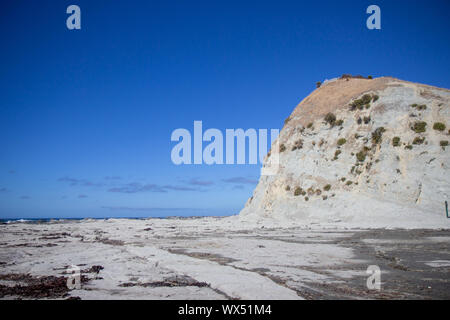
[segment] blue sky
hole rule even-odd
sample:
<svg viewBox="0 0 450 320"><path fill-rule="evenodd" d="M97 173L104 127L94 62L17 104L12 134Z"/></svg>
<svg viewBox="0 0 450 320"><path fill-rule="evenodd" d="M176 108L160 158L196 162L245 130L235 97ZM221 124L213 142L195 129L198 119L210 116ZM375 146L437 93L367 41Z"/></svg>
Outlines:
<svg viewBox="0 0 450 320"><path fill-rule="evenodd" d="M259 176L259 165L175 166L169 157L174 143L170 141L171 132L177 128L193 129L193 120L202 120L204 128L280 128L295 106L314 89L316 82L346 73L379 76L387 75L450 89L449 1L200 1L108 1L88 0L55 1L51 0L29 1L4 0L0 5L1 66L0 83L0 218L208 215L237 214L251 195ZM366 29L366 7L375 3L381 8L382 30ZM81 7L81 30L67 30L66 25L66 8L73 3Z"/></svg>

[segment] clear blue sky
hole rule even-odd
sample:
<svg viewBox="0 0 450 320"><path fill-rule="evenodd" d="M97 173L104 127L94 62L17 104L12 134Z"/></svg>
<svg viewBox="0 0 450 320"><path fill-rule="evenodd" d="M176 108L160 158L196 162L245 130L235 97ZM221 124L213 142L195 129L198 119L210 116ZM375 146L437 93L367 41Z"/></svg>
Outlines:
<svg viewBox="0 0 450 320"><path fill-rule="evenodd" d="M194 120L202 120L205 128L280 128L295 106L314 89L316 82L346 73L379 76L387 75L450 89L450 1L403 1L298 1L112 1L82 0L60 1L48 0L30 1L5 0L0 3L1 72L0 78L0 218L25 217L88 217L117 216L212 215L237 214L251 194L259 176L259 165L214 166L176 166L171 162L170 153L174 143L170 141L171 132L178 127L192 129ZM80 5L82 14L82 30L71 31L66 28L66 7L72 4ZM365 10L372 3L381 7L382 30L367 30Z"/></svg>

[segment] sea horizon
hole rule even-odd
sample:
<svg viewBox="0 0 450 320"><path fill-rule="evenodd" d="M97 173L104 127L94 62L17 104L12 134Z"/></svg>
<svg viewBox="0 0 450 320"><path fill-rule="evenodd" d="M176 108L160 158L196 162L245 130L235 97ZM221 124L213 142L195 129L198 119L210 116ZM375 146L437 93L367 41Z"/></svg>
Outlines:
<svg viewBox="0 0 450 320"><path fill-rule="evenodd" d="M191 219L211 217L217 218L234 216L238 214L232 214L228 215L190 215L182 216L184 215L176 216L143 216L141 217L137 216L133 217L127 216L119 216L91 217L54 217L32 218L28 217L6 218L0 218L0 224L5 223L39 223L55 221L62 221L69 220L73 221L92 220L102 220L117 219L136 220L159 219Z"/></svg>

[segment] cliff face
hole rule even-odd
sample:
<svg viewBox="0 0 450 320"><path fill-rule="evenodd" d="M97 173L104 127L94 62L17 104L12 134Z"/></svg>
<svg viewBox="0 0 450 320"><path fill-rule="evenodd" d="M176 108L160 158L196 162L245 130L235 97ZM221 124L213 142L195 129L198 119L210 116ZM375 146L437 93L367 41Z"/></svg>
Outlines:
<svg viewBox="0 0 450 320"><path fill-rule="evenodd" d="M446 218L444 200L450 200L449 147L444 146L450 141L450 90L423 85L386 77L374 79L340 79L327 82L313 92L298 105L287 120L278 138L280 154L280 166L277 174L272 176L262 176L253 194L239 215L244 219L270 218L287 221L300 221L305 223L322 222L353 222L360 226L389 227L450 227L450 219ZM273 154L273 149L265 159L265 164Z"/></svg>

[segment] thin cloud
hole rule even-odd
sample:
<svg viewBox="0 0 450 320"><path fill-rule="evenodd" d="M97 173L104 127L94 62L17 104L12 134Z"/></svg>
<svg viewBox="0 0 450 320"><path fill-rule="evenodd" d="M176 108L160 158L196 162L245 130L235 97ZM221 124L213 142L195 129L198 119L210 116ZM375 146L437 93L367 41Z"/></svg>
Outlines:
<svg viewBox="0 0 450 320"><path fill-rule="evenodd" d="M88 198L88 196L84 194L81 194L77 197L80 198Z"/></svg>
<svg viewBox="0 0 450 320"><path fill-rule="evenodd" d="M171 191L203 191L196 187L204 186L208 186L214 183L210 181L204 181L196 179L192 179L187 183L192 186L178 185L162 185L150 183L131 182L123 184L124 183L110 183L109 186L108 192L121 193L129 193L127 194L146 192L165 193ZM95 183L91 181L84 179L79 179L66 176L67 177L60 177L57 181L65 183L72 186L98 187L102 186L106 187L108 184L99 183ZM117 176L107 176L103 179L113 182L115 180L119 180L123 178Z"/></svg>
<svg viewBox="0 0 450 320"><path fill-rule="evenodd" d="M63 177L56 180L59 182L66 182L72 185L77 185L80 180L78 179L67 177Z"/></svg>
<svg viewBox="0 0 450 320"><path fill-rule="evenodd" d="M214 184L214 182L212 181L201 180L196 178L192 178L192 179L186 182L188 184L198 186L210 186Z"/></svg>
<svg viewBox="0 0 450 320"><path fill-rule="evenodd" d="M25 200L32 199L28 196L21 196L20 199Z"/></svg>
<svg viewBox="0 0 450 320"><path fill-rule="evenodd" d="M150 192L168 192L164 188L155 184L148 184L134 183L130 183L120 187L109 188L108 192L129 193Z"/></svg>
<svg viewBox="0 0 450 320"><path fill-rule="evenodd" d="M105 176L104 179L107 180L122 180L122 177L118 176Z"/></svg>
<svg viewBox="0 0 450 320"><path fill-rule="evenodd" d="M2 187L4 188L0 188L0 193L4 193L9 192L9 189Z"/></svg>
<svg viewBox="0 0 450 320"><path fill-rule="evenodd" d="M60 178L56 181L61 182L67 183L71 186L84 186L88 187L103 186L103 184L101 183L95 183L91 181L84 179L80 179L68 177L67 176L65 177Z"/></svg>
<svg viewBox="0 0 450 320"><path fill-rule="evenodd" d="M137 207L117 206L103 206L100 208L115 211L138 211L151 212L172 211L179 211L198 210L205 210L207 209L187 208L170 208L150 207Z"/></svg>
<svg viewBox="0 0 450 320"><path fill-rule="evenodd" d="M169 191L200 191L196 188L188 187L187 186L171 185L144 184L142 184L137 182L129 183L122 186L111 188L108 190L109 192L126 193L154 192L165 193Z"/></svg>
<svg viewBox="0 0 450 320"><path fill-rule="evenodd" d="M183 191L197 191L200 189L188 187L183 186L169 185L165 185L161 188L167 189L166 190Z"/></svg>
<svg viewBox="0 0 450 320"><path fill-rule="evenodd" d="M245 177L232 177L234 178L224 179L222 181L227 183L244 184L257 184L258 181L255 179L253 179Z"/></svg>

